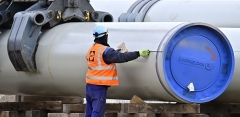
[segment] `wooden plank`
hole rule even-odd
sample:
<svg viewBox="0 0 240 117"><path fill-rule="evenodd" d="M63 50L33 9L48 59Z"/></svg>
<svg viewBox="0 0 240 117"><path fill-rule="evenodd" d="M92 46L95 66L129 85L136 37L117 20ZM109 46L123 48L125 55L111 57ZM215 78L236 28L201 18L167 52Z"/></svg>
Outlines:
<svg viewBox="0 0 240 117"><path fill-rule="evenodd" d="M9 111L9 117L17 117L18 116L18 112L14 111Z"/></svg>
<svg viewBox="0 0 240 117"><path fill-rule="evenodd" d="M48 115L46 111L36 110L32 110L34 111L22 111L18 112L18 117L48 117Z"/></svg>
<svg viewBox="0 0 240 117"><path fill-rule="evenodd" d="M31 113L30 117L47 117L48 115L46 111L36 110L32 110L34 111L30 111Z"/></svg>
<svg viewBox="0 0 240 117"><path fill-rule="evenodd" d="M63 112L66 113L84 113L85 111L85 104L63 104ZM105 110L105 112L117 113L120 112L121 108L121 104L107 104Z"/></svg>
<svg viewBox="0 0 240 117"><path fill-rule="evenodd" d="M209 117L224 117L224 115L222 114L211 113L210 115L209 113Z"/></svg>
<svg viewBox="0 0 240 117"><path fill-rule="evenodd" d="M117 117L119 115L116 113L105 113L104 117Z"/></svg>
<svg viewBox="0 0 240 117"><path fill-rule="evenodd" d="M119 113L118 112L117 117L133 117L134 115L135 114L127 113Z"/></svg>
<svg viewBox="0 0 240 117"><path fill-rule="evenodd" d="M17 112L17 116L14 117L47 117L47 112L38 110L34 110L32 111L19 111Z"/></svg>
<svg viewBox="0 0 240 117"><path fill-rule="evenodd" d="M209 117L209 115L205 114L184 114L183 117Z"/></svg>
<svg viewBox="0 0 240 117"><path fill-rule="evenodd" d="M6 102L0 103L0 111L17 111L32 110L58 110L62 109L62 105L61 101L53 101L49 102L48 101L44 102Z"/></svg>
<svg viewBox="0 0 240 117"><path fill-rule="evenodd" d="M221 114L219 113L226 114L224 113L228 114L228 113L232 114L230 113L235 114L239 114L240 112L240 104L201 104L200 107L201 111L200 109L201 113L214 113Z"/></svg>
<svg viewBox="0 0 240 117"><path fill-rule="evenodd" d="M85 111L85 105L83 104L63 104L63 113L84 113Z"/></svg>
<svg viewBox="0 0 240 117"><path fill-rule="evenodd" d="M107 116L108 117L156 117L155 114L139 113L117 113L117 116L113 115L114 116ZM105 116L105 117L106 117L106 116Z"/></svg>
<svg viewBox="0 0 240 117"><path fill-rule="evenodd" d="M151 114L143 113L137 113L132 116L134 117L155 117L155 114Z"/></svg>
<svg viewBox="0 0 240 117"><path fill-rule="evenodd" d="M182 114L187 113L198 113L200 112L200 108L198 104L140 104L134 103L136 104L107 104L106 107L105 112L120 113L178 113ZM85 105L83 104L63 104L63 112L66 113L81 113L85 112Z"/></svg>
<svg viewBox="0 0 240 117"><path fill-rule="evenodd" d="M175 117L175 115L174 114L166 113L162 113L158 116L161 117Z"/></svg>
<svg viewBox="0 0 240 117"><path fill-rule="evenodd" d="M0 117L9 117L9 111L0 111Z"/></svg>
<svg viewBox="0 0 240 117"><path fill-rule="evenodd" d="M182 114L171 114L167 113L155 114L139 113L118 113L118 116L116 117L182 117Z"/></svg>
<svg viewBox="0 0 240 117"><path fill-rule="evenodd" d="M82 104L84 100L82 97L70 97L72 96L64 97L54 97L38 96L23 96L21 101L24 102L29 102L44 101L60 101L64 104Z"/></svg>
<svg viewBox="0 0 240 117"><path fill-rule="evenodd" d="M215 113L209 113L208 116L211 117L240 117L239 115L237 116L235 116L231 114L227 114Z"/></svg>
<svg viewBox="0 0 240 117"><path fill-rule="evenodd" d="M48 117L84 117L84 113L73 113L69 114L65 113L48 113Z"/></svg>
<svg viewBox="0 0 240 117"><path fill-rule="evenodd" d="M187 113L198 113L200 112L200 108L198 104L139 104L135 103L137 104L107 104L106 107L105 112L109 112L124 113L178 113L182 114ZM81 104L63 104L63 112L66 113L80 113L85 112L85 105Z"/></svg>
<svg viewBox="0 0 240 117"><path fill-rule="evenodd" d="M63 113L48 113L48 117L69 117L69 114Z"/></svg>
<svg viewBox="0 0 240 117"><path fill-rule="evenodd" d="M128 105L130 104L126 103L123 103L119 106L121 107L120 112L121 113L128 113Z"/></svg>
<svg viewBox="0 0 240 117"><path fill-rule="evenodd" d="M182 113L180 114L189 113L198 113L200 112L200 108L199 104L129 104L128 108L128 112L126 113Z"/></svg>
<svg viewBox="0 0 240 117"><path fill-rule="evenodd" d="M18 112L16 111L1 111L0 113L0 117L17 117L18 116Z"/></svg>
<svg viewBox="0 0 240 117"><path fill-rule="evenodd" d="M169 114L165 113L159 114L155 114L139 113L132 114L130 113L105 113L105 116L103 117L209 117L208 115L204 114L184 114L186 115L178 114ZM48 117L84 117L84 113L72 113L68 114L64 113L66 114L62 113L50 113L49 112ZM215 115L213 116L211 117L226 117L228 116L224 116ZM238 116L230 116L233 117L240 117Z"/></svg>
<svg viewBox="0 0 240 117"><path fill-rule="evenodd" d="M121 111L121 104L107 104L105 110L105 112L118 113Z"/></svg>
<svg viewBox="0 0 240 117"><path fill-rule="evenodd" d="M26 111L18 111L18 116L16 117L26 117L27 115L26 116Z"/></svg>
<svg viewBox="0 0 240 117"><path fill-rule="evenodd" d="M68 116L71 117L84 117L85 114L83 113L72 113Z"/></svg>

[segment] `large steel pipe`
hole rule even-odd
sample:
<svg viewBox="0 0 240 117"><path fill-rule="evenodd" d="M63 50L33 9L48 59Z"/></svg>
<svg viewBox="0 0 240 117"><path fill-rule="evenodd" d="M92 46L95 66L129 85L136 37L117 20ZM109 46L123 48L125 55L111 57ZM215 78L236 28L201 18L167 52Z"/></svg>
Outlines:
<svg viewBox="0 0 240 117"><path fill-rule="evenodd" d="M123 99L130 99L133 95L137 95L146 100L154 100L171 101L191 103L203 103L213 100L223 93L231 81L234 69L234 54L231 45L225 35L218 29L210 25L202 23L109 23L100 23L109 29L109 43L114 49L124 41L129 51L134 51L142 49L147 49L159 52L151 52L150 56L146 59L141 57L136 60L127 63L119 64L117 67L119 72L120 86L109 88L108 98ZM86 54L89 48L93 43L92 31L96 25L95 23L68 23L60 25L48 30L43 31L40 37L38 47L35 58L38 70L36 73L22 72L16 72L8 57L7 50L7 41L9 34L9 30L4 30L0 36L0 94L38 95L57 96L85 96L85 74L87 69ZM229 39L234 38L233 43L237 46L238 41L236 37L237 33L229 33L229 30L223 30L230 34ZM238 91L236 86L227 90L232 93ZM233 81L236 85L239 74L235 75L235 81ZM236 101L240 102L240 100L231 96ZM225 97L230 98L227 92ZM238 52L236 52L236 57L239 57ZM223 101L230 101L224 98Z"/></svg>
<svg viewBox="0 0 240 117"><path fill-rule="evenodd" d="M234 75L232 80L230 84L224 93L219 97L215 100L213 101L218 102L227 102L231 103L232 102L240 102L239 96L240 96L239 86L240 80L240 48L239 43L240 43L239 39L240 33L239 34L240 30L239 28L220 28L223 33L227 36L231 44L234 51L235 61L235 66Z"/></svg>
<svg viewBox="0 0 240 117"><path fill-rule="evenodd" d="M240 24L238 19L240 18L239 9L240 5L240 1L234 0L212 0L208 1L204 0L137 0L130 8L129 6L128 12L121 15L121 17L119 18L121 22L186 22L190 21L195 22L205 22L211 24L215 26L224 27L240 27Z"/></svg>
<svg viewBox="0 0 240 117"><path fill-rule="evenodd" d="M93 7L96 10L101 11L105 11L111 14L113 18L111 18L115 21L113 22L118 22L118 19L120 15L128 10L128 8L137 0L91 0L90 3Z"/></svg>

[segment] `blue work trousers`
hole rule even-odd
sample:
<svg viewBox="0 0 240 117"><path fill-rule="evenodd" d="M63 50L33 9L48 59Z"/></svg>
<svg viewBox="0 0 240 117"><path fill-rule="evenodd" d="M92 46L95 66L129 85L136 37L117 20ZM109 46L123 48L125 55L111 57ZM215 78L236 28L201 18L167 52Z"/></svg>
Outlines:
<svg viewBox="0 0 240 117"><path fill-rule="evenodd" d="M106 101L106 97L108 86L104 86L98 85L87 84L86 87L86 102L87 100L86 106L85 117L104 117Z"/></svg>

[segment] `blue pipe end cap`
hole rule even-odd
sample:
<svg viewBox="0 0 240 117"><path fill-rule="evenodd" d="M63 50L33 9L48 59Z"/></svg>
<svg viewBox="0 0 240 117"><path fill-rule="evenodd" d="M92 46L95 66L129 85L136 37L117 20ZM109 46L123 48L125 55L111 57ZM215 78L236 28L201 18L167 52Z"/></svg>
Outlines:
<svg viewBox="0 0 240 117"><path fill-rule="evenodd" d="M166 47L165 47L163 64L165 75L166 81L171 90L172 94L179 99L185 102L194 103L203 103L208 102L213 100L222 94L226 89L230 83L233 75L234 69L234 53L232 47L227 38L221 31L214 27L209 25L197 24L192 24L186 25L179 29L171 37Z"/></svg>

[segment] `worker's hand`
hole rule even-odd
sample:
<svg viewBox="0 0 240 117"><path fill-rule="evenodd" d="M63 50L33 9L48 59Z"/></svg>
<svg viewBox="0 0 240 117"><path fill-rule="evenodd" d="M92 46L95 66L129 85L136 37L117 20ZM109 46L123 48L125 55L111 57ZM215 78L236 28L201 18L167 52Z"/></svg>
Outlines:
<svg viewBox="0 0 240 117"><path fill-rule="evenodd" d="M149 56L150 52L149 50L140 50L139 53L140 56L147 58Z"/></svg>

